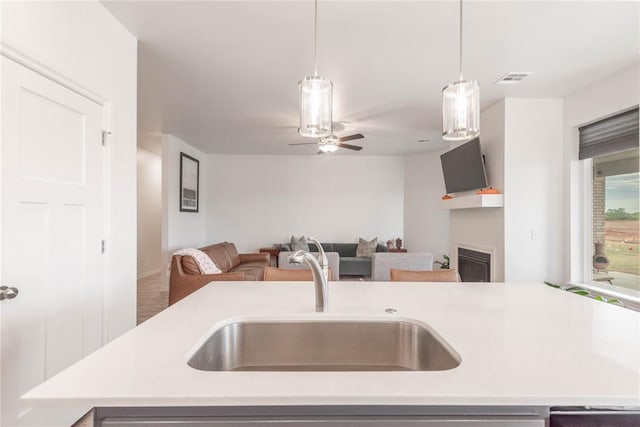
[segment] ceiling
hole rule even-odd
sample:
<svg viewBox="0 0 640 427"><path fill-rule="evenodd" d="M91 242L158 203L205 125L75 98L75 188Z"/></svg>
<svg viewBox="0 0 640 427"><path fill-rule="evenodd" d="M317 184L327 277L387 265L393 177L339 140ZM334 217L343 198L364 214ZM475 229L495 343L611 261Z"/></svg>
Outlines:
<svg viewBox="0 0 640 427"><path fill-rule="evenodd" d="M174 1L102 1L105 5L139 40L139 95L138 120L140 145L153 149L160 133L170 133L208 153L241 154L316 154L315 146L287 146L291 143L309 141L297 134L298 117L297 80L313 73L313 0L295 1ZM458 77L458 1L320 1L318 7L319 73L334 82L334 132L339 136L361 131L364 135L362 155L403 155L448 147L441 139L441 88ZM640 60L640 2L542 1L536 2L468 1L464 3L464 77L478 81L481 88L481 105L484 109L504 97L561 97ZM535 73L516 85L493 85L508 71L529 71ZM338 150L337 154L354 155L350 150Z"/></svg>

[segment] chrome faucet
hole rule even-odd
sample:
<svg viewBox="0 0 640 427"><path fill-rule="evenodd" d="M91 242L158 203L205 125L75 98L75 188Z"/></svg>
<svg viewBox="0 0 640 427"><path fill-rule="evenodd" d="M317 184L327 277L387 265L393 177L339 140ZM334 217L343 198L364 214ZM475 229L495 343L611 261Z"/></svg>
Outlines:
<svg viewBox="0 0 640 427"><path fill-rule="evenodd" d="M312 237L308 237L308 240L315 244L318 249L319 253L318 260L320 266L325 277L327 284L329 280L329 268L328 259L322 246L320 242L316 238Z"/></svg>
<svg viewBox="0 0 640 427"><path fill-rule="evenodd" d="M289 256L289 263L300 264L304 261L308 264L312 272L315 286L316 306L316 312L328 312L328 277L329 273L328 264L328 260L324 251L319 241L314 238L308 238L308 240L315 244L318 247L319 253L318 261L313 255L306 251L300 250Z"/></svg>

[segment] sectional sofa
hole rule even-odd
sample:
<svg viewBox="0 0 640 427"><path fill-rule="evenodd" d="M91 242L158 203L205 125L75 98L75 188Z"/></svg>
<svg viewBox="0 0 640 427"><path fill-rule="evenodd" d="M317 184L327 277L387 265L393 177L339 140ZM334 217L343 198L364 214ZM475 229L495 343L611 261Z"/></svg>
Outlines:
<svg viewBox="0 0 640 427"><path fill-rule="evenodd" d="M337 253L339 257L339 275L358 276L371 276L372 272L372 257L356 257L357 243L320 243L326 253ZM291 251L291 247L288 243L281 246L281 253L283 257L289 255L285 253ZM382 244L378 244L376 248L376 252L388 252L387 247ZM309 243L310 252L318 252L316 245L312 243ZM281 268L287 268L283 265L279 264ZM279 260L280 262L284 259L280 256Z"/></svg>
<svg viewBox="0 0 640 427"><path fill-rule="evenodd" d="M239 254L234 243L222 242L200 248L200 250L207 254L222 272L221 274L203 274L194 259L189 256L173 255L171 262L169 301L170 305L192 293L212 281L250 281L263 279L264 269L270 262L270 257L268 253L261 253Z"/></svg>

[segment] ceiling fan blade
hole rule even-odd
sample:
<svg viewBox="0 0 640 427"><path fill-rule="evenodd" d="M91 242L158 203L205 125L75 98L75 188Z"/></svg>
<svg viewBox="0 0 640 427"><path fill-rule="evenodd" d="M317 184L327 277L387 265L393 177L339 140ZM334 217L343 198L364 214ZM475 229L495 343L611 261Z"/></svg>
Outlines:
<svg viewBox="0 0 640 427"><path fill-rule="evenodd" d="M316 145L319 143L315 142L307 142L305 143L293 143L287 144L291 146L306 145Z"/></svg>
<svg viewBox="0 0 640 427"><path fill-rule="evenodd" d="M357 134L355 134L342 137L338 138L337 139L338 142L349 141L359 139L365 138L363 137L365 136L359 133Z"/></svg>
<svg viewBox="0 0 640 427"><path fill-rule="evenodd" d="M337 145L341 148L344 148L352 150L358 151L362 150L363 147L349 144L338 143Z"/></svg>

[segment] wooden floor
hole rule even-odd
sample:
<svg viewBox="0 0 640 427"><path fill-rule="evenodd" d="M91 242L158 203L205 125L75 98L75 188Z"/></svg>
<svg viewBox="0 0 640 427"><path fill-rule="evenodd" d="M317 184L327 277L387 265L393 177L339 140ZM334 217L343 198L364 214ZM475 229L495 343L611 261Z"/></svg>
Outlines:
<svg viewBox="0 0 640 427"><path fill-rule="evenodd" d="M137 285L137 325L143 322L164 309L168 307L168 291L161 288L161 273L157 273L138 280Z"/></svg>

